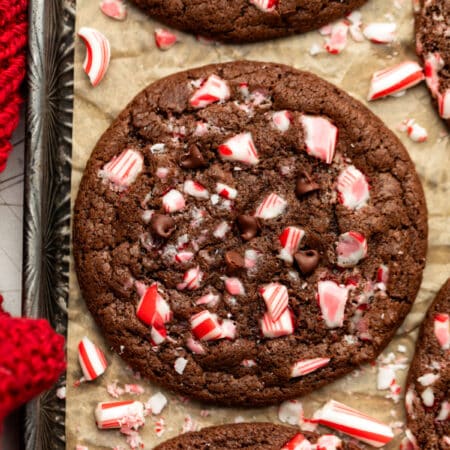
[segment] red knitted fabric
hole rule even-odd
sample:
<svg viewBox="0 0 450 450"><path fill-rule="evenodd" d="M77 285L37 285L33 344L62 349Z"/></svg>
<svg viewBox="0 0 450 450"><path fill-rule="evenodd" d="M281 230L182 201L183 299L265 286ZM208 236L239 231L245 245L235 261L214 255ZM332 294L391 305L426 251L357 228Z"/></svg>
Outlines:
<svg viewBox="0 0 450 450"><path fill-rule="evenodd" d="M25 75L26 59L25 53L27 38L27 0L0 0L0 173L4 170L8 156L12 147L9 141L13 132L17 125L18 121L19 107L21 100L18 91Z"/></svg>
<svg viewBox="0 0 450 450"><path fill-rule="evenodd" d="M0 431L2 426L2 421L13 409L30 400L41 392L50 388L56 381L66 366L64 347L64 338L53 330L47 321L42 319L13 318L3 310L1 306L3 299L0 294Z"/></svg>

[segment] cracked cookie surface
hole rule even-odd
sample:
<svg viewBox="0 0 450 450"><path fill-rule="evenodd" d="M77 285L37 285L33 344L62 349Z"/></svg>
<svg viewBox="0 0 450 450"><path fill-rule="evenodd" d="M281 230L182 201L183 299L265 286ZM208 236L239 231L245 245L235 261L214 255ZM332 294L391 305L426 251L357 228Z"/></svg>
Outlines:
<svg viewBox="0 0 450 450"><path fill-rule="evenodd" d="M364 106L334 86L312 74L281 65L243 61L192 69L157 81L136 96L98 141L85 170L75 206L73 245L77 275L85 301L112 347L138 372L176 392L202 400L225 404L263 405L308 393L378 356L411 308L420 284L425 258L427 237L426 206L420 182L408 154L396 137Z"/></svg>
<svg viewBox="0 0 450 450"><path fill-rule="evenodd" d="M353 10L363 5L367 0L234 0L217 0L206 2L202 0L132 0L135 4L152 17L175 28L206 37L214 38L219 40L238 43L270 39L308 31L316 29L348 14Z"/></svg>

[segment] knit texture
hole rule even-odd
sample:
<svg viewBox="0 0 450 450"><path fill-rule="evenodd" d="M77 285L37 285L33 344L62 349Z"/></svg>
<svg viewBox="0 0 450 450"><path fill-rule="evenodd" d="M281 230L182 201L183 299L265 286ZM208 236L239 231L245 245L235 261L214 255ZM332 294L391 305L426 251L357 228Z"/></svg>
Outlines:
<svg viewBox="0 0 450 450"><path fill-rule="evenodd" d="M19 93L19 89L25 76L26 60L27 26L27 0L0 0L0 173L5 169L7 159L12 148L10 141L11 136L19 121L19 108L21 101L21 97Z"/></svg>
<svg viewBox="0 0 450 450"><path fill-rule="evenodd" d="M4 418L13 410L49 388L55 383L66 366L64 346L65 342L64 338L53 330L47 321L43 319L14 318L2 310L3 298L0 294L0 430Z"/></svg>

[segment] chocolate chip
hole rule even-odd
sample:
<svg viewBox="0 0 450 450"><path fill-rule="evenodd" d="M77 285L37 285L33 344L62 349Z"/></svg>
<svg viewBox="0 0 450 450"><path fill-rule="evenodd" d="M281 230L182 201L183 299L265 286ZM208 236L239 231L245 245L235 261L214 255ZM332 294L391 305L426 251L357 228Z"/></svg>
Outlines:
<svg viewBox="0 0 450 450"><path fill-rule="evenodd" d="M251 239L256 236L260 228L258 220L254 217L249 215L239 215L237 219L238 226L240 230L242 239L246 241Z"/></svg>
<svg viewBox="0 0 450 450"><path fill-rule="evenodd" d="M188 153L182 156L180 162L180 166L185 169L196 169L207 165L205 159L196 145L193 145L189 147Z"/></svg>
<svg viewBox="0 0 450 450"><path fill-rule="evenodd" d="M225 262L227 266L227 267L230 271L234 271L245 267L245 262L244 258L236 251L232 250L231 251L227 251L225 254Z"/></svg>
<svg viewBox="0 0 450 450"><path fill-rule="evenodd" d="M307 173L302 173L297 180L296 184L295 193L298 198L302 197L306 194L317 190L321 187L315 182L312 179Z"/></svg>
<svg viewBox="0 0 450 450"><path fill-rule="evenodd" d="M303 275L308 275L312 273L317 267L319 263L320 258L319 253L315 250L309 249L311 250L306 250L295 253L294 257L297 264L300 270Z"/></svg>
<svg viewBox="0 0 450 450"><path fill-rule="evenodd" d="M172 234L175 229L175 223L173 219L169 216L161 214L154 214L151 219L150 223L152 230L156 235L164 238L168 238Z"/></svg>

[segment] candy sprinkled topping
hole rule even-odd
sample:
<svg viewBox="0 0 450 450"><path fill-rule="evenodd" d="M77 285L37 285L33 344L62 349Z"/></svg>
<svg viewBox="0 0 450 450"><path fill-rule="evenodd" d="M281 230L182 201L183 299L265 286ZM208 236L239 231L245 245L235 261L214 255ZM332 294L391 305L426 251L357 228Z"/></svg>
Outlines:
<svg viewBox="0 0 450 450"><path fill-rule="evenodd" d="M285 110L281 111L278 111L274 113L273 112L272 119L273 123L276 128L281 132L286 132L290 127L292 120L292 115L289 111Z"/></svg>
<svg viewBox="0 0 450 450"><path fill-rule="evenodd" d="M83 63L83 68L90 80L93 87L97 86L101 81L105 75L109 65L111 53L110 50L110 45L108 39L100 32L92 28L83 27L78 31L78 36L82 39L86 46L87 51L85 59Z"/></svg>
<svg viewBox="0 0 450 450"><path fill-rule="evenodd" d="M113 19L118 20L125 20L127 16L127 11L125 6L122 0L102 0L100 3L100 8L103 14Z"/></svg>
<svg viewBox="0 0 450 450"><path fill-rule="evenodd" d="M199 288L203 277L203 272L201 271L199 266L190 269L183 275L183 282L177 285L177 289L182 290L186 289L189 290L194 290Z"/></svg>
<svg viewBox="0 0 450 450"><path fill-rule="evenodd" d="M282 249L279 254L278 257L289 263L293 263L293 256L297 250L304 235L305 231L297 227L290 226L284 229L280 235L279 239Z"/></svg>
<svg viewBox="0 0 450 450"><path fill-rule="evenodd" d="M211 314L209 311L205 310L191 317L191 325L192 331L196 338L206 341L214 340L222 338L222 331L221 327L218 322L215 314Z"/></svg>
<svg viewBox="0 0 450 450"><path fill-rule="evenodd" d="M207 189L199 183L195 181L189 180L184 181L183 192L191 196L201 199L208 199L209 197L209 193Z"/></svg>
<svg viewBox="0 0 450 450"><path fill-rule="evenodd" d="M322 315L328 328L335 328L343 326L344 312L348 296L348 291L347 287L341 286L332 281L319 281L318 286L318 295L319 305L321 309Z"/></svg>
<svg viewBox="0 0 450 450"><path fill-rule="evenodd" d="M105 357L103 353L86 335L78 344L78 359L84 375L84 379L90 381L95 379L104 373L108 365Z"/></svg>
<svg viewBox="0 0 450 450"><path fill-rule="evenodd" d="M234 277L230 278L226 277L224 282L226 291L230 294L233 295L244 295L245 293L245 289L242 283L238 278L234 278Z"/></svg>
<svg viewBox="0 0 450 450"><path fill-rule="evenodd" d="M328 164L332 163L335 151L338 133L338 129L327 119L322 117L303 115L301 121L304 128L306 148L307 153L323 161Z"/></svg>
<svg viewBox="0 0 450 450"><path fill-rule="evenodd" d="M230 97L230 91L227 82L222 79L216 75L213 74L195 91L190 100L190 104L195 108L203 108L213 103L226 100Z"/></svg>
<svg viewBox="0 0 450 450"><path fill-rule="evenodd" d="M281 449L282 450L311 450L311 445L309 441L305 438L303 434L299 433L297 433L294 437L287 442Z"/></svg>
<svg viewBox="0 0 450 450"><path fill-rule="evenodd" d="M343 21L340 21L331 26L331 30L330 37L326 39L325 47L326 51L332 54L338 54L342 52L346 46L347 42L347 36L349 28L349 25Z"/></svg>
<svg viewBox="0 0 450 450"><path fill-rule="evenodd" d="M396 31L397 27L395 23L370 23L364 28L363 33L366 38L375 43L380 44L385 44L393 42L396 36Z"/></svg>
<svg viewBox="0 0 450 450"><path fill-rule="evenodd" d="M225 184L221 183L217 183L216 186L216 191L220 196L231 200L236 198L237 196L237 190Z"/></svg>
<svg viewBox="0 0 450 450"><path fill-rule="evenodd" d="M259 291L265 302L269 314L272 320L275 322L280 319L281 315L285 312L288 306L288 302L289 298L287 288L283 285L279 283L274 282L266 285L262 287Z"/></svg>
<svg viewBox="0 0 450 450"><path fill-rule="evenodd" d="M105 402L98 403L98 404L95 410L95 418L98 429L117 429L125 426L131 429L137 430L140 427L145 424L144 405L138 401L129 400L125 401Z"/></svg>
<svg viewBox="0 0 450 450"><path fill-rule="evenodd" d="M259 161L257 151L253 141L251 133L242 133L230 138L218 147L218 152L222 159L227 160L241 162L250 165L256 165Z"/></svg>
<svg viewBox="0 0 450 450"><path fill-rule="evenodd" d="M143 157L141 153L135 150L127 149L119 155L112 158L111 161L104 165L103 169L99 173L100 177L108 180L112 185L115 190L120 191L126 190L129 186L135 182L138 176L143 171Z"/></svg>
<svg viewBox="0 0 450 450"><path fill-rule="evenodd" d="M366 205L369 200L369 185L364 175L354 166L349 166L339 174L337 181L337 187L339 202L350 209L356 210L361 208Z"/></svg>
<svg viewBox="0 0 450 450"><path fill-rule="evenodd" d="M256 210L255 215L256 218L266 219L266 220L275 218L281 215L285 210L287 206L287 201L275 193L271 193L260 203Z"/></svg>
<svg viewBox="0 0 450 450"><path fill-rule="evenodd" d="M158 285L155 283L146 289L145 293L139 301L136 312L137 317L143 322L148 325L161 325L170 321L172 317L172 314L169 305L158 292Z"/></svg>
<svg viewBox="0 0 450 450"><path fill-rule="evenodd" d="M445 350L449 350L450 346L450 323L449 314L439 313L434 315L434 334L442 349Z"/></svg>
<svg viewBox="0 0 450 450"><path fill-rule="evenodd" d="M294 330L293 321L290 310L286 309L281 315L278 320L274 321L269 313L265 313L261 322L261 330L264 336L270 338L274 338L292 334Z"/></svg>
<svg viewBox="0 0 450 450"><path fill-rule="evenodd" d="M166 212L170 213L182 210L186 206L185 200L183 196L177 189L172 189L163 196L162 201L163 207Z"/></svg>
<svg viewBox="0 0 450 450"><path fill-rule="evenodd" d="M330 358L314 358L308 359L298 361L292 366L291 373L291 378L302 376L313 372L329 364Z"/></svg>
<svg viewBox="0 0 450 450"><path fill-rule="evenodd" d="M167 29L157 28L154 33L155 41L155 42L157 46L160 50L167 50L173 46L177 41L178 39L176 35L168 30Z"/></svg>
<svg viewBox="0 0 450 450"><path fill-rule="evenodd" d="M367 243L365 237L361 234L354 231L350 231L340 235L337 244L337 265L344 268L353 267L362 259L367 255Z"/></svg>
<svg viewBox="0 0 450 450"><path fill-rule="evenodd" d="M249 3L255 6L260 10L264 12L271 12L275 9L278 4L279 0L249 0Z"/></svg>

